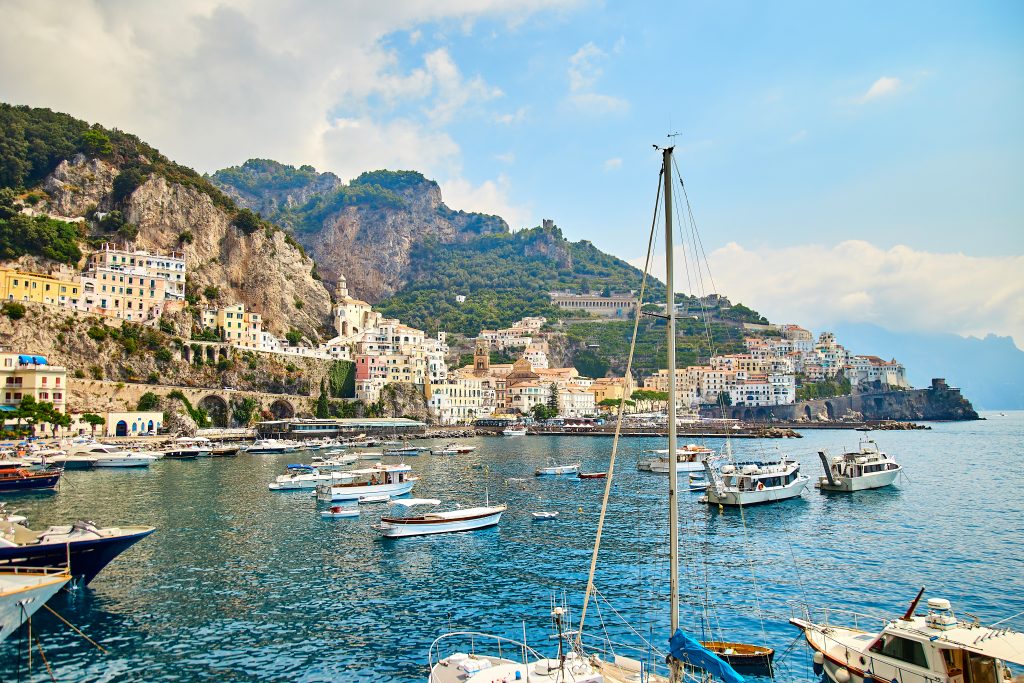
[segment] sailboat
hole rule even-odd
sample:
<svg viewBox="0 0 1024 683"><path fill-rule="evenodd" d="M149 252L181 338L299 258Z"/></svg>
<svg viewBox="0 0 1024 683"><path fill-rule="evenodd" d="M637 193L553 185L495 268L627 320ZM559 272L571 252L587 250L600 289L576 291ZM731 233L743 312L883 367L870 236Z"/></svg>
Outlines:
<svg viewBox="0 0 1024 683"><path fill-rule="evenodd" d="M550 615L557 632L558 653L555 658L545 658L524 641L520 641L471 631L450 632L433 641L429 655L429 683L485 683L522 680L549 683L625 683L630 680L645 683L678 683L683 680L702 681L716 679L731 683L742 683L744 679L715 650L729 651L739 656L752 652L755 646L721 642L702 644L680 629L678 487L679 458L667 457L670 566L670 635L667 648L656 648L645 642L646 648L634 648L639 652L662 651L646 661L624 656L621 642L601 649L583 641L588 601L596 595L594 577L609 498L612 489L616 454L623 421L624 401L620 406L605 485L604 496L591 559L589 576L578 631L566 630L566 608L554 605ZM662 149L665 228L669 400L668 405L668 453L677 453L675 320L672 212L672 147ZM627 376L631 371L654 234L652 226L647 263L638 299L633 338L626 366ZM668 672L663 675L658 667L667 651ZM485 644L493 646L496 656L482 655ZM771 649L756 650L756 657L770 657ZM468 644L463 652L451 649L455 643Z"/></svg>

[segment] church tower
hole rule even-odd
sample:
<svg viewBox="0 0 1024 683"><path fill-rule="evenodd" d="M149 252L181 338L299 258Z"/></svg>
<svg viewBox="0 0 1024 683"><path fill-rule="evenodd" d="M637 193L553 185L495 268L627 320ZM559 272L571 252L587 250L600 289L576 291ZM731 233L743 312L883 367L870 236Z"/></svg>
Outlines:
<svg viewBox="0 0 1024 683"><path fill-rule="evenodd" d="M477 339L474 355L474 375L481 376L489 374L489 341Z"/></svg>
<svg viewBox="0 0 1024 683"><path fill-rule="evenodd" d="M347 281L344 275L339 274L336 289L336 300L340 302L350 297L347 286Z"/></svg>

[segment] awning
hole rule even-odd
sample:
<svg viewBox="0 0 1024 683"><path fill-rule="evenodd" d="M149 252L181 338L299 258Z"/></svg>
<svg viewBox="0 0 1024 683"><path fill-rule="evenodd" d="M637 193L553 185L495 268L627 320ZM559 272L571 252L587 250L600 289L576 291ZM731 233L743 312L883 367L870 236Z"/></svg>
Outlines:
<svg viewBox="0 0 1024 683"><path fill-rule="evenodd" d="M16 406L6 405L0 405L0 411L5 412L12 412L18 409Z"/></svg>
<svg viewBox="0 0 1024 683"><path fill-rule="evenodd" d="M42 356L33 356L34 361L35 363L40 365L44 365L48 364L46 358Z"/></svg>
<svg viewBox="0 0 1024 683"><path fill-rule="evenodd" d="M19 355L19 363L24 364L34 364L34 356L30 355L26 355L22 354L23 355Z"/></svg>

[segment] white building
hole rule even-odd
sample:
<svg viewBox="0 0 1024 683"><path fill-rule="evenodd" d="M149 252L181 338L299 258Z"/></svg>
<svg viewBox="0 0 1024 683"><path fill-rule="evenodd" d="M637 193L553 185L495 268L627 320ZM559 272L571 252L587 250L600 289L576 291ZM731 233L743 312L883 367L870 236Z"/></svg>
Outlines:
<svg viewBox="0 0 1024 683"><path fill-rule="evenodd" d="M557 396L559 413L560 417L575 418L595 415L596 411L595 394L581 386L570 386L560 389Z"/></svg>

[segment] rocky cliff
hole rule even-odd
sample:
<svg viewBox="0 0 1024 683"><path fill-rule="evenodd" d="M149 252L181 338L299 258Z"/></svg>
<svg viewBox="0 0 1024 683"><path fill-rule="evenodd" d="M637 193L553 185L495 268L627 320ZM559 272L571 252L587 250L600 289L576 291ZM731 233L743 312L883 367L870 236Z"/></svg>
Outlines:
<svg viewBox="0 0 1024 683"><path fill-rule="evenodd" d="M266 160L251 160L240 166L222 170L209 177L213 183L240 204L289 229L317 261L319 273L331 284L344 275L353 293L374 303L394 293L407 284L411 257L416 246L430 239L443 243L461 242L486 234L508 234L508 225L500 217L452 210L444 204L438 184L419 173L410 171L377 171L363 174L347 185L332 173L318 173L309 166L297 168Z"/></svg>

